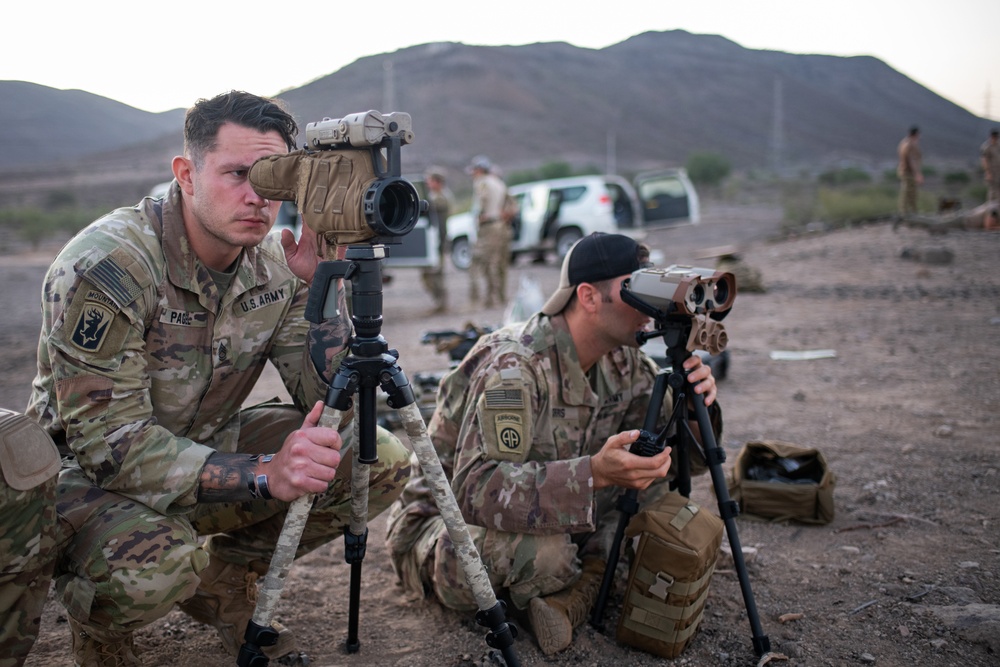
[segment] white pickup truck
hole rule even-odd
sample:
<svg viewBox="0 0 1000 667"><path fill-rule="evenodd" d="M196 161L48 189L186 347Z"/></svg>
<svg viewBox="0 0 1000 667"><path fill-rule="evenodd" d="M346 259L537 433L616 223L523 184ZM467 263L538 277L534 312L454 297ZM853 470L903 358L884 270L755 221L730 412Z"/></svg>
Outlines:
<svg viewBox="0 0 1000 667"><path fill-rule="evenodd" d="M653 227L682 224L697 224L700 220L699 198L684 169L670 169L640 174L632 184L620 176L582 176L525 183L509 187L509 193L519 202L519 213L514 222L514 238L511 245L512 255L531 254L542 260L551 251L561 260L572 245L582 237L595 231L627 233ZM476 229L469 212L449 216L448 225L452 264L465 271L471 263L471 249L476 237Z"/></svg>

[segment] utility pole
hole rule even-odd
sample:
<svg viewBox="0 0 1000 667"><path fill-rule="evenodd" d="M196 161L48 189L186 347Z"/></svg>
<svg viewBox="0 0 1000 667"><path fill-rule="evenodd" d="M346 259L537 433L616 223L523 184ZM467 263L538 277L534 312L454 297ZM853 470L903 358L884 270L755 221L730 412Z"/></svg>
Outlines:
<svg viewBox="0 0 1000 667"><path fill-rule="evenodd" d="M783 165L784 139L783 89L782 80L776 77L774 81L773 96L773 119L771 145L772 168L776 175L781 173Z"/></svg>
<svg viewBox="0 0 1000 667"><path fill-rule="evenodd" d="M606 142L607 140L606 151L606 174L611 175L616 174L616 131L613 129L609 129L607 133Z"/></svg>
<svg viewBox="0 0 1000 667"><path fill-rule="evenodd" d="M383 64L383 107L381 111L386 113L390 113L396 110L395 88L394 81L393 64L392 60L387 58Z"/></svg>

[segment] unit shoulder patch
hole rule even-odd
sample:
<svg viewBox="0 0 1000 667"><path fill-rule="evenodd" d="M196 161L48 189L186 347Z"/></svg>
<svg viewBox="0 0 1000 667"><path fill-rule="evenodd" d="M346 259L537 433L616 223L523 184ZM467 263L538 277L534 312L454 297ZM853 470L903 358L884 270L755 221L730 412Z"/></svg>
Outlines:
<svg viewBox="0 0 1000 667"><path fill-rule="evenodd" d="M478 405L478 416L482 431L482 438L487 454L491 459L521 462L527 459L531 444L533 422L530 413L530 408L523 382L519 379L502 379L496 375L494 380L481 396Z"/></svg>

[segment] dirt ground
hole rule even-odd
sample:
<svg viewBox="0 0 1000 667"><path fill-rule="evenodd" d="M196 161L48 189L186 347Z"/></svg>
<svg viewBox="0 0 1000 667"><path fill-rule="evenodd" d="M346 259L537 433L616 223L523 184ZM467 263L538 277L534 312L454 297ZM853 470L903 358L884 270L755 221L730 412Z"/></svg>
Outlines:
<svg viewBox="0 0 1000 667"><path fill-rule="evenodd" d="M1000 425L1000 361L995 340L1000 331L1000 233L957 231L942 236L886 223L775 240L781 213L774 207L707 204L700 226L651 233L647 241L664 252L664 263L708 264L699 251L724 244L744 243L746 262L762 271L767 292L740 294L726 321L731 361L727 378L720 383L727 471L741 446L751 440L778 439L821 449L837 477L834 522L819 527L738 518L736 522L763 631L774 651L770 665L1000 665L1000 568L998 444ZM484 641L485 629L428 601L408 597L397 586L383 546L384 521L373 522L362 578L359 654L345 653L348 577L341 540L302 559L290 570L277 619L294 629L313 666L457 666L497 664ZM500 323L502 311L482 312L468 304L466 276L449 267L453 313L432 317L414 269L395 269L385 291L383 333L407 374L445 369L447 358L419 340L423 331ZM1 406L23 409L31 379L38 324L38 290L49 252L2 256ZM763 662L754 654L746 609L731 562L722 560L714 577L699 634L674 665L752 665ZM231 665L213 631L176 611L136 635L143 662L156 667ZM513 645L522 665L655 665L665 661L617 644L613 635L620 599L610 600L605 632L582 626L570 650L544 658L526 632ZM27 664L33 667L71 666L69 629L60 606L51 599L44 613L42 634ZM529 274L548 292L559 279L556 265L517 264L510 284ZM834 357L799 361L771 360L771 351L835 350ZM714 512L719 510L707 475L694 480L693 498ZM257 398L279 394L271 375ZM933 264L942 249L953 254L950 263Z"/></svg>

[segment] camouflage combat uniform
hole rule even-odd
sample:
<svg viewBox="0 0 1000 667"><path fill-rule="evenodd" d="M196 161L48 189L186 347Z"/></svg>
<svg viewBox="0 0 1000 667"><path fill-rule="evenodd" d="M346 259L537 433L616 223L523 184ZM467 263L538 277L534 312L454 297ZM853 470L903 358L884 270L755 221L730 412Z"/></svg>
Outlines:
<svg viewBox="0 0 1000 667"><path fill-rule="evenodd" d="M438 236L438 258L439 262L437 267L429 267L422 270L421 279L424 286L433 299L437 310L443 312L447 306L447 290L444 278L444 264L448 244L447 227L447 220L449 213L450 205L448 197L443 191L431 191L429 195L428 220Z"/></svg>
<svg viewBox="0 0 1000 667"><path fill-rule="evenodd" d="M59 469L59 456L54 444L37 423L22 415L0 408L0 524L3 528L0 544L0 667L17 667L23 664L38 634L41 614L58 555L60 534L57 529L56 508L56 474Z"/></svg>
<svg viewBox="0 0 1000 667"><path fill-rule="evenodd" d="M473 260L470 269L470 299L474 304L479 301L479 281L481 275L485 282L484 306L489 307L506 304L506 288L508 267L510 262L510 245L512 238L512 231L509 224L501 218L502 208L506 193L506 187L499 177L490 172L476 177L473 187L473 201L472 212L477 224L477 238L473 251Z"/></svg>
<svg viewBox="0 0 1000 667"><path fill-rule="evenodd" d="M68 456L59 475L57 509L65 546L56 568L56 592L70 614L91 636L132 631L161 617L195 592L210 555L224 562L267 567L288 504L262 500L239 503L197 503L200 473L214 452L272 453L278 451L288 433L301 425L305 409L324 397L327 386L316 365L330 378L345 352L351 324L346 314L313 327L303 318L309 288L290 272L276 234L241 254L229 289L220 294L211 275L193 253L185 236L178 185L174 183L164 200L146 199L135 207L116 210L85 229L66 245L48 272L43 292L43 324L29 415L39 422ZM347 414L341 426L345 458L329 491L316 501L300 543L298 556L339 536L349 517L352 424ZM370 512L373 517L397 498L409 474L409 454L398 440L380 429L378 440L380 462L372 466ZM272 402L240 410L268 360L275 365L296 406ZM342 288L340 313L347 313ZM200 546L198 535L212 535Z"/></svg>
<svg viewBox="0 0 1000 667"><path fill-rule="evenodd" d="M922 157L918 139L913 136L907 136L900 143L897 150L898 156L897 174L901 181L898 205L899 213L904 216L916 213L917 209L918 189L917 178L921 171Z"/></svg>
<svg viewBox="0 0 1000 667"><path fill-rule="evenodd" d="M989 165L989 171L984 170L984 179L987 186L987 202L1000 202L1000 142L996 142L988 140L980 146L980 153L982 161Z"/></svg>
<svg viewBox="0 0 1000 667"><path fill-rule="evenodd" d="M528 322L514 324L482 337L457 368L442 380L437 409L428 429L496 591L508 594L516 607L525 609L530 599L563 590L580 576L580 558L591 555L607 558L620 513L613 507L622 490L611 487L595 491L592 487L591 458L611 435L643 426L657 368L638 348L619 348L606 355L584 375L564 317L535 314ZM476 607L424 477L416 470L399 501L390 508L388 538L394 567L405 587L418 592L432 591L445 606L465 612ZM669 484L657 483L639 496L643 504L663 494ZM672 399L669 392L658 415L661 429L670 416Z"/></svg>

